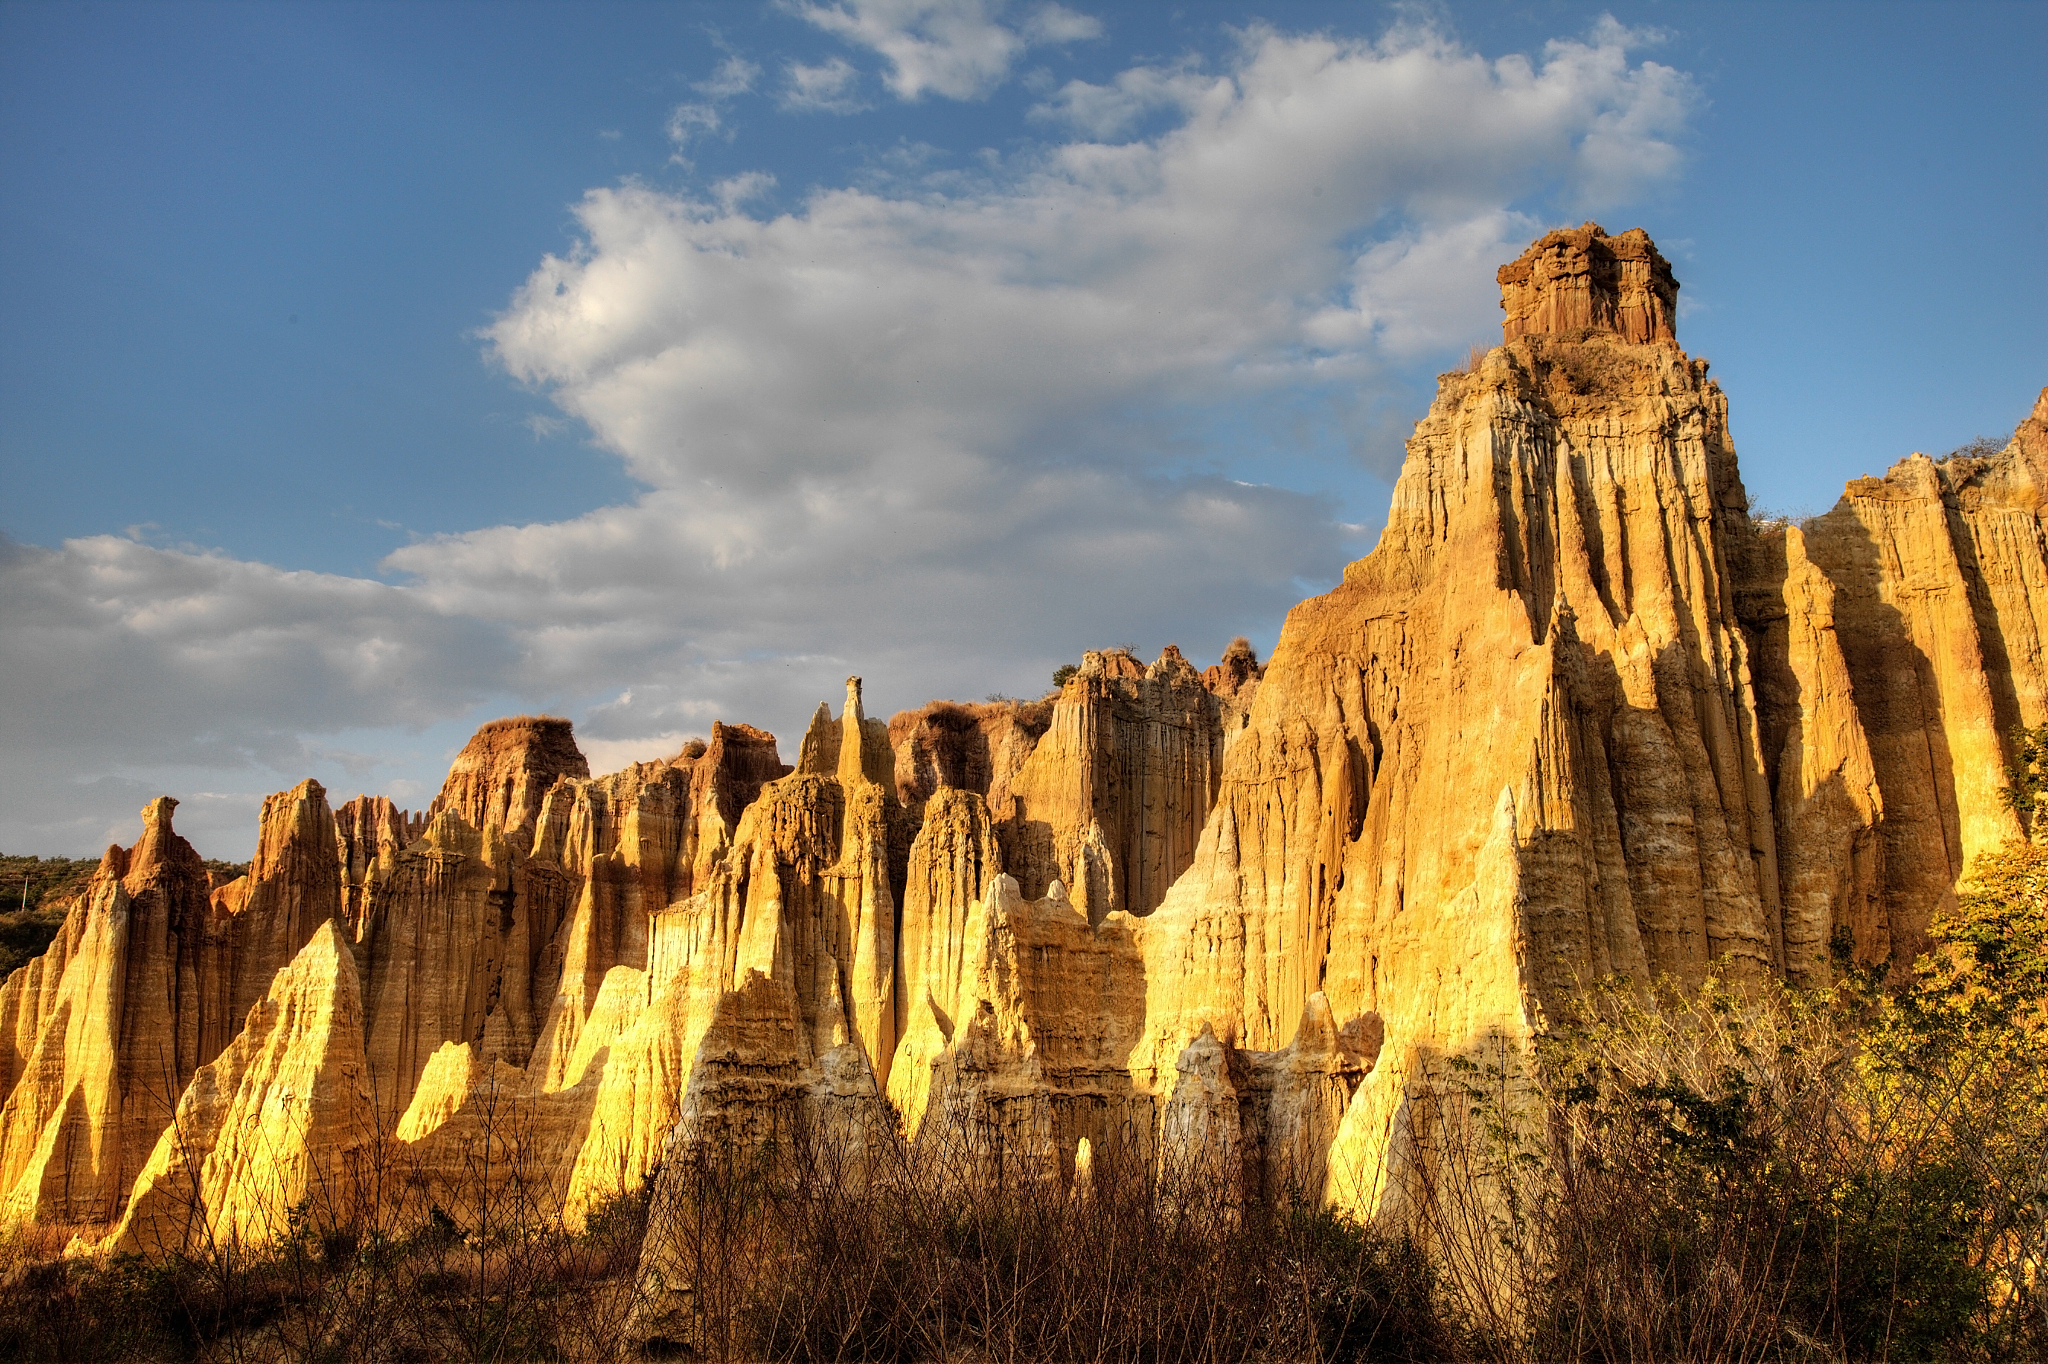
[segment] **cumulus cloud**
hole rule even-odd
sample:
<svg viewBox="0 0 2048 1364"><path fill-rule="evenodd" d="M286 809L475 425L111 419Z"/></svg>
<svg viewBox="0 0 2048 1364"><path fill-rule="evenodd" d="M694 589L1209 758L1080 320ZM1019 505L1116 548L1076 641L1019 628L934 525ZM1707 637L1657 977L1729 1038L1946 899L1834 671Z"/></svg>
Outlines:
<svg viewBox="0 0 2048 1364"><path fill-rule="evenodd" d="M1006 80L1016 59L1031 45L1065 43L1101 36L1100 21L1057 4L1035 5L1014 26L999 21L1007 7L1002 0L839 0L829 4L798 4L795 10L810 23L852 44L872 50L891 63L885 82L901 100L918 100L928 91L956 100L983 99Z"/></svg>
<svg viewBox="0 0 2048 1364"><path fill-rule="evenodd" d="M365 751L378 727L449 725L487 702L568 705L600 764L657 755L719 716L769 725L792 750L804 715L850 671L866 676L873 711L995 689L1036 692L1056 663L1112 640L1213 655L1234 632L1256 632L1365 547L1329 498L1271 485L1232 436L1315 413L1310 433L1387 473L1389 364L1498 334L1492 270L1541 227L1529 206L1627 194L1671 171L1691 92L1680 74L1627 59L1627 34L1610 28L1528 59L1486 60L1425 29L1370 43L1256 31L1221 69L1142 68L1097 88L1063 90L1046 114L1084 136L962 176L911 171L858 188L826 189L779 216L749 212L767 178L736 176L699 197L627 182L585 196L574 250L544 259L485 334L494 360L586 427L647 489L636 500L560 523L496 527L409 544L388 559L397 585L310 574L103 537L0 556L0 673L15 770L131 773L146 758L162 770L291 772L316 746ZM1121 143L1134 109L1175 111L1167 130ZM0 828L26 827L12 777ZM65 798L83 809L108 796L75 786Z"/></svg>
<svg viewBox="0 0 2048 1364"><path fill-rule="evenodd" d="M0 790L0 822L13 846L60 850L102 845L130 825L139 800L160 792L165 774L297 773L325 759L303 736L430 724L498 692L519 667L519 642L494 622L444 614L418 592L374 581L281 569L200 550L159 548L122 537L97 535L49 549L0 539L0 695L0 744L8 769ZM258 792L246 791L223 799L250 802Z"/></svg>
<svg viewBox="0 0 2048 1364"><path fill-rule="evenodd" d="M1491 290L1446 295L1444 280L1490 281L1499 264L1514 257L1540 230L1540 222L1527 214L1504 210L1478 214L1431 230L1406 229L1366 248L1344 273L1342 286L1330 304L1303 319L1302 334L1317 346L1334 351L1370 347L1398 360L1418 357L1487 335L1498 318L1497 295Z"/></svg>

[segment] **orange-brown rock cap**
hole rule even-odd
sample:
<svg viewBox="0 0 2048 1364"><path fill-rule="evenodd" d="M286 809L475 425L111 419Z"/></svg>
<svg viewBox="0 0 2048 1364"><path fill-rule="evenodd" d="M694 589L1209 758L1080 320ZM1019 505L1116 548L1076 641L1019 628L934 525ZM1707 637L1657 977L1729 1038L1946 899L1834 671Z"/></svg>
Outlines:
<svg viewBox="0 0 2048 1364"><path fill-rule="evenodd" d="M431 816L450 809L478 830L492 822L507 831L532 827L547 789L561 776L589 778L588 762L577 747L569 719L550 716L518 716L491 721L480 727L457 757L440 792L427 813Z"/></svg>
<svg viewBox="0 0 2048 1364"><path fill-rule="evenodd" d="M694 739L669 764L691 771L692 806L702 811L711 802L730 826L736 826L741 811L758 797L762 786L789 773L792 767L781 762L774 734L747 724L713 723L709 743Z"/></svg>
<svg viewBox="0 0 2048 1364"><path fill-rule="evenodd" d="M1590 330L1613 332L1632 342L1675 342L1676 295L1679 285L1648 234L1639 227L1611 237L1597 224L1588 222L1577 228L1552 231L1533 243L1522 255L1497 271L1502 294L1504 342L1529 334L1557 334Z"/></svg>

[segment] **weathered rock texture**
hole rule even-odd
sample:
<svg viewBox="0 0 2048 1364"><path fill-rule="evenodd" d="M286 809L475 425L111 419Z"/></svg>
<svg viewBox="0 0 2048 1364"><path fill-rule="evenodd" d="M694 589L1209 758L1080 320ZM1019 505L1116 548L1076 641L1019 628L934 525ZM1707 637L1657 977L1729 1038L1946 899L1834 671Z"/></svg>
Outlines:
<svg viewBox="0 0 2048 1364"><path fill-rule="evenodd" d="M248 876L212 892L200 857L171 827L176 800L160 797L143 811L144 835L131 849L112 848L49 951L0 986L0 1014L9 1044L1 1062L12 1082L0 1112L0 1188L6 1217L91 1225L106 1222L125 1204L139 1171L195 1074L227 1047L276 974L340 907L341 876L335 828L319 784L310 781L264 802L257 854Z"/></svg>
<svg viewBox="0 0 2048 1364"><path fill-rule="evenodd" d="M558 717L521 716L491 722L480 728L457 757L440 792L427 812L429 820L444 810L456 812L469 826L480 829L493 824L508 833L530 832L545 797L559 777L589 777L588 763L574 742L571 722Z"/></svg>
<svg viewBox="0 0 2048 1364"><path fill-rule="evenodd" d="M899 1139L944 1150L951 1169L1079 1180L1105 1155L1203 1171L1223 1201L1308 1195L1379 1210L1409 1111L1447 1057L1526 1043L1601 977L1825 980L1837 950L1903 968L1973 856L2020 831L1999 790L2009 731L2048 722L2048 393L1997 457L1905 460L1801 526L1751 520L1720 390L1674 338L1675 280L1645 234L1553 232L1501 271L1505 343L1441 385L1412 439L1380 544L1331 591L1294 609L1266 666L1240 641L1203 672L1170 646L1148 666L1121 649L1088 654L1059 690L1033 702L931 703L885 724L865 717L857 677L839 714L822 705L788 768L766 732L722 723L674 758L592 778L566 721L528 717L484 726L424 815L363 796L333 812L314 782L267 800L250 875L217 888L155 801L134 849L113 848L48 953L0 985L0 1209L8 1219L82 1224L116 1243L268 1235L267 1206L343 1173L373 1141L458 1221L485 1196L570 1223L664 1171L657 1199L679 1199L710 1154L815 1136L842 1152ZM675 1247L649 1246L646 1274L679 1273Z"/></svg>
<svg viewBox="0 0 2048 1364"><path fill-rule="evenodd" d="M372 1182L369 1154L377 1138L365 1072L357 980L351 953L334 920L328 919L274 980L232 1044L197 1071L139 1175L127 1207L109 1240L111 1248L143 1252L202 1251L220 1245L265 1244L284 1233L296 1212L316 1227L352 1222Z"/></svg>
<svg viewBox="0 0 2048 1364"><path fill-rule="evenodd" d="M1532 334L1565 334L1588 330L1612 331L1632 342L1675 341L1677 280L1645 232L1637 228L1611 238L1590 221L1578 229L1553 230L1496 275L1502 291L1504 341Z"/></svg>

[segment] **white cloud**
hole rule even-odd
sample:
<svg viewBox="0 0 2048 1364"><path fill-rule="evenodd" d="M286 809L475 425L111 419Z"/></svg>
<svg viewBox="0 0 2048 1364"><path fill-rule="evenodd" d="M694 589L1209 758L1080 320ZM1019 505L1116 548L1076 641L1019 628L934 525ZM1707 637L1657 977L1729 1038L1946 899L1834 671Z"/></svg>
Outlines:
<svg viewBox="0 0 2048 1364"><path fill-rule="evenodd" d="M1014 62L1030 45L1066 43L1101 36L1100 21L1053 3L1032 7L1018 28L998 21L1007 7L1002 0L837 0L828 4L797 4L796 11L813 25L886 58L892 67L884 82L902 100L918 100L928 91L956 100L983 99L1006 79Z"/></svg>
<svg viewBox="0 0 2048 1364"><path fill-rule="evenodd" d="M731 54L706 80L695 82L693 88L715 100L721 100L751 91L760 74L758 65L737 54Z"/></svg>
<svg viewBox="0 0 2048 1364"><path fill-rule="evenodd" d="M787 111L850 114L868 107L857 95L858 73L855 67L842 57L832 56L822 63L813 65L791 62L787 69L785 86L778 99L779 106Z"/></svg>
<svg viewBox="0 0 2048 1364"><path fill-rule="evenodd" d="M1191 67L1171 68L1138 65L1118 74L1111 82L1099 85L1079 80L1070 81L1049 100L1033 107L1028 113L1034 120L1059 123L1095 140L1113 140L1126 133L1148 114L1167 109L1185 111L1193 109L1207 93L1226 100L1234 95L1227 78L1203 75Z"/></svg>
<svg viewBox="0 0 2048 1364"><path fill-rule="evenodd" d="M1447 296L1443 281L1450 279L1491 281L1498 265L1515 257L1542 227L1526 214L1502 210L1480 214L1434 231L1407 230L1363 250L1347 272L1340 300L1304 319L1303 334L1318 346L1336 351L1371 345L1399 360L1417 357L1489 335L1499 319L1496 292L1471 290L1462 296Z"/></svg>
<svg viewBox="0 0 2048 1364"><path fill-rule="evenodd" d="M766 177L734 177L698 201L632 182L586 195L575 250L545 259L486 333L495 358L590 431L648 490L633 501L559 523L498 527L410 544L388 559L399 585L304 573L100 536L51 549L0 545L0 731L10 765L0 786L0 833L133 810L148 773L259 772L284 784L315 761L348 766L400 726L426 727L402 776L417 781L480 705L566 706L600 759L652 755L720 717L768 725L793 753L803 717L851 671L865 675L874 713L940 696L1036 690L1055 664L1110 640L1214 655L1234 632L1257 631L1363 547L1330 500L1270 485L1216 429L1274 435L1276 412L1309 423L1299 440L1371 449L1388 419L1386 364L1497 335L1493 269L1540 227L1521 204L1630 193L1670 172L1690 90L1676 73L1626 60L1623 35L1550 46L1540 61L1486 60L1423 30L1372 44L1259 32L1213 77L1141 73L1100 87L1184 111L1169 131L1119 145L1081 140L951 179L909 171L874 188L825 190L780 216L750 215ZM62 785L63 772L97 774L102 786Z"/></svg>
<svg viewBox="0 0 2048 1364"><path fill-rule="evenodd" d="M1021 29L1027 40L1032 43L1059 44L1097 39L1103 35L1102 23L1094 17L1074 11L1056 3L1046 3L1033 8Z"/></svg>
<svg viewBox="0 0 2048 1364"><path fill-rule="evenodd" d="M716 105L705 103L684 103L675 107L672 111L665 130L676 149L671 159L678 164L690 165L685 154L692 140L718 132L722 126L722 118Z"/></svg>
<svg viewBox="0 0 2048 1364"><path fill-rule="evenodd" d="M728 215L736 213L741 206L760 198L770 192L778 181L773 174L757 171L749 171L716 182L712 187L713 196L721 211Z"/></svg>
<svg viewBox="0 0 2048 1364"><path fill-rule="evenodd" d="M519 669L519 642L494 622L442 614L416 590L336 575L285 571L211 552L160 548L112 535L70 540L57 550L0 540L0 642L0 749L7 767L0 783L0 825L10 846L73 851L134 838L133 812L148 796L260 773L251 786L283 785L333 757L301 737L355 729L388 731L391 726L424 727L500 693ZM181 810L181 828L188 828L208 807ZM261 789L241 793L251 811Z"/></svg>
<svg viewBox="0 0 2048 1364"><path fill-rule="evenodd" d="M729 141L732 133L726 128L720 106L722 102L752 90L760 74L759 66L737 54L731 54L705 79L692 83L692 88L707 97L706 101L681 103L672 110L665 131L675 147L670 163L688 167L693 164L687 154L693 141L725 131Z"/></svg>

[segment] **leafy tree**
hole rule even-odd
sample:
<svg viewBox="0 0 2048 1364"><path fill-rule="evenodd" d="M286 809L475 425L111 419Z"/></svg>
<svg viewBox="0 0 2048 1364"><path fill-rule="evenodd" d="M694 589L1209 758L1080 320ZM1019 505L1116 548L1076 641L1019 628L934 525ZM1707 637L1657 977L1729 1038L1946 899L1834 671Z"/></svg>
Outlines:
<svg viewBox="0 0 2048 1364"><path fill-rule="evenodd" d="M2011 739L2014 756L2007 768L2006 800L2021 816L2023 822L2031 830L2035 815L2048 799L2048 725L2036 728L2015 730Z"/></svg>

